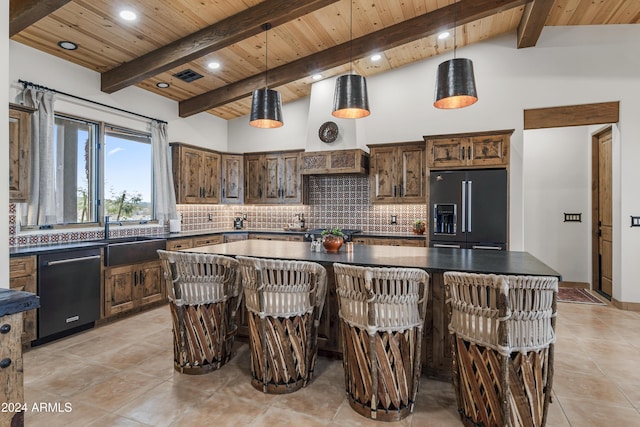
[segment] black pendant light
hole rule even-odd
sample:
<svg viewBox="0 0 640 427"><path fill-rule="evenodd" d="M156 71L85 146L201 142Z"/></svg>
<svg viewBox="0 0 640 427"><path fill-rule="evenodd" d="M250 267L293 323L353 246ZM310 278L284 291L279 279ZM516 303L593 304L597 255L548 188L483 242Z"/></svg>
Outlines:
<svg viewBox="0 0 640 427"><path fill-rule="evenodd" d="M478 101L472 60L468 59L455 57L456 49L456 17L454 8L454 58L439 64L437 74L435 99L434 106L440 109L454 109L466 107L471 105Z"/></svg>
<svg viewBox="0 0 640 427"><path fill-rule="evenodd" d="M254 90L252 96L252 102L249 125L260 128L275 128L283 126L281 106L281 98L279 92L268 88L268 67L267 63L268 45L268 38L266 35L267 31L271 28L271 24L267 23L262 27L265 31L265 88Z"/></svg>
<svg viewBox="0 0 640 427"><path fill-rule="evenodd" d="M334 98L334 105L332 115L339 118L354 118L352 119L362 118L370 115L366 82L365 77L353 73L353 53L352 46L353 40L352 27L353 1L350 1L350 73L337 78L336 82Z"/></svg>

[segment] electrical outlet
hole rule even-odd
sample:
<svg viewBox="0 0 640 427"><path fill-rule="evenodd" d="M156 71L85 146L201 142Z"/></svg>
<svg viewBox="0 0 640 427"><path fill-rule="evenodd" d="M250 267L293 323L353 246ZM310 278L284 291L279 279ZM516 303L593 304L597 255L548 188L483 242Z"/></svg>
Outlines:
<svg viewBox="0 0 640 427"><path fill-rule="evenodd" d="M213 221L213 217L212 213L209 213L208 216L208 221Z"/></svg>
<svg viewBox="0 0 640 427"><path fill-rule="evenodd" d="M397 223L397 215L391 215L391 225L396 225Z"/></svg>
<svg viewBox="0 0 640 427"><path fill-rule="evenodd" d="M247 220L248 218L247 213L243 213L242 216L243 220Z"/></svg>

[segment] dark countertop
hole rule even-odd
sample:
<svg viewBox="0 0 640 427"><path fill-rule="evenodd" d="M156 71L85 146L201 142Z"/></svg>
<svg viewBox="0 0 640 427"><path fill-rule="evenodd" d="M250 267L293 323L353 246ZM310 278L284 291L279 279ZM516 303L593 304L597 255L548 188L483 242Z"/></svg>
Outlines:
<svg viewBox="0 0 640 427"><path fill-rule="evenodd" d="M0 316L9 315L37 308L40 306L39 297L32 293L2 288L0 291Z"/></svg>
<svg viewBox="0 0 640 427"><path fill-rule="evenodd" d="M322 263L340 263L364 265L420 268L435 272L454 271L515 275L556 276L560 278L560 274L527 252L503 251L466 250L442 248L400 247L373 245L353 245L353 252L346 253L343 246L338 253L310 252L310 243L251 240L246 240L183 250L188 252L212 253L233 256L250 256L276 259L301 260Z"/></svg>

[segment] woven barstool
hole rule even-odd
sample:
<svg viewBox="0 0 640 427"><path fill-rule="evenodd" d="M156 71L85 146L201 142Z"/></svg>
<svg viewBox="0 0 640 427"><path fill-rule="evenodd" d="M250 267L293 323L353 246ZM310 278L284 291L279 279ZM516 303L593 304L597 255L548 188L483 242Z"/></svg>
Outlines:
<svg viewBox="0 0 640 427"><path fill-rule="evenodd" d="M368 418L386 421L398 421L412 413L420 379L422 334L425 316L429 283L429 276L425 270L410 268L392 268L352 266L335 263L334 267L341 324L341 337L346 390L350 406L358 413Z"/></svg>
<svg viewBox="0 0 640 427"><path fill-rule="evenodd" d="M236 315L242 298L240 274L238 270L238 263L235 259L225 256L208 254L177 252L158 250L168 288L168 295L173 324L174 364L175 370L187 374L204 374L217 369L229 361L232 355L234 339L237 330Z"/></svg>
<svg viewBox="0 0 640 427"><path fill-rule="evenodd" d="M273 260L238 256L245 295L245 303L248 310L248 318L251 354L252 385L257 389L266 393L281 394L293 392L307 385L312 378L316 360L318 327L325 299L327 278L325 268L318 264L304 261Z"/></svg>
<svg viewBox="0 0 640 427"><path fill-rule="evenodd" d="M558 280L554 277L510 276L446 272L444 276L447 304L451 312L449 331L452 335L453 359L453 381L459 410L464 426L514 426L536 427L545 425L551 396L553 373L553 350L555 339L555 326Z"/></svg>

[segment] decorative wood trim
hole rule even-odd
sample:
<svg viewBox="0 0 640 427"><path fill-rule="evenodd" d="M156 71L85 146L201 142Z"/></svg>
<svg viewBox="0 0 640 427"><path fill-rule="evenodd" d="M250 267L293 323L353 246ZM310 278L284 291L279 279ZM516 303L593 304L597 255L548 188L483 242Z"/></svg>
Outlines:
<svg viewBox="0 0 640 427"><path fill-rule="evenodd" d="M308 1L268 0L185 37L101 74L101 90L108 93L112 93L156 75L253 36L264 31L262 27L266 19L274 27L295 19L333 3L338 0L314 0Z"/></svg>
<svg viewBox="0 0 640 427"><path fill-rule="evenodd" d="M361 59L375 50L387 50L435 34L448 27L455 21L460 26L524 4L528 0L461 0L461 1L391 26L300 59L270 70L269 75L270 87L277 87L308 76L320 70L325 70L345 64L351 59ZM179 102L179 117L187 117L246 97L255 89L264 84L264 72Z"/></svg>
<svg viewBox="0 0 640 427"><path fill-rule="evenodd" d="M71 0L10 0L9 10L10 14L9 23L9 36L11 37L63 6Z"/></svg>
<svg viewBox="0 0 640 427"><path fill-rule="evenodd" d="M590 125L612 123L617 123L619 120L619 101L609 102L555 107L524 110L524 130L548 128Z"/></svg>
<svg viewBox="0 0 640 427"><path fill-rule="evenodd" d="M539 38L555 0L535 0L526 5L518 28L517 41L517 48L523 48L531 47L535 46Z"/></svg>
<svg viewBox="0 0 640 427"><path fill-rule="evenodd" d="M504 130L497 130L485 131L473 132L459 133L449 134L431 135L427 135L423 136L424 140L434 139L455 138L478 137L482 136L505 135L505 134L512 135L515 129L506 129Z"/></svg>

